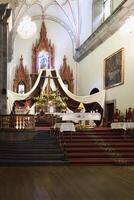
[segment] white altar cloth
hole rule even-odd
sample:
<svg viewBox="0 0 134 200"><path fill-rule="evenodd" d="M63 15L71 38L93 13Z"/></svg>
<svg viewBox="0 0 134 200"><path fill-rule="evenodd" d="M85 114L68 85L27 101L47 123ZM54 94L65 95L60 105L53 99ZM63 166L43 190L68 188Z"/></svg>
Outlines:
<svg viewBox="0 0 134 200"><path fill-rule="evenodd" d="M111 123L111 128L114 129L122 129L126 131L126 130L130 129L134 129L134 122L115 122Z"/></svg>
<svg viewBox="0 0 134 200"><path fill-rule="evenodd" d="M62 123L57 123L54 125L54 129L56 129L56 128L60 130L60 132L71 131L71 132L75 132L75 127L73 123L69 122L63 123L65 122L60 122Z"/></svg>
<svg viewBox="0 0 134 200"><path fill-rule="evenodd" d="M76 123L78 123L80 121L84 121L88 120L89 121L100 120L101 118L101 117L100 113L64 113L64 114L60 116L62 116L62 120L65 121L72 121Z"/></svg>

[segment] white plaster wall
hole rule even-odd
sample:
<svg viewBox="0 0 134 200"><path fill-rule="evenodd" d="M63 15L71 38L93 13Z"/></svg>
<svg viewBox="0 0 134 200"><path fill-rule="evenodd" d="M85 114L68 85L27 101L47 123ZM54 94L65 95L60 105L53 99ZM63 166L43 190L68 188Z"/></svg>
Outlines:
<svg viewBox="0 0 134 200"><path fill-rule="evenodd" d="M119 109L123 112L125 112L125 109L129 107L133 107L134 109L134 91L133 93L134 81L133 71L134 69L134 48L132 44L134 43L134 34L130 34L125 37L122 37L118 31L114 35L107 40L89 55L82 61L79 63L78 72L78 94L81 95L88 95L92 88L97 87L101 90L104 89L103 83L104 69L104 59L115 52L121 48L124 48L124 84L106 90L106 99L107 101L111 100L116 99L116 104Z"/></svg>
<svg viewBox="0 0 134 200"><path fill-rule="evenodd" d="M64 28L57 23L49 20L45 20L45 22L47 30L47 36L51 41L53 45L54 43L55 49L55 68L58 69L59 69L63 62L63 58L65 54L67 58L67 63L74 71L74 79L76 76L75 72L76 70L76 64L73 58L73 47L72 42L68 34ZM39 39L39 34L41 26L41 21L37 20L36 22L35 20L37 27L37 33L31 38L27 40L21 39L17 33L15 38L14 45L13 58L11 63L8 63L8 88L12 90L13 86L13 81L15 70L17 65L19 65L19 60L22 54L24 59L23 61L24 65L26 65L29 71L30 74L31 72L31 63L32 57L31 59L32 49L32 44L36 42L36 39Z"/></svg>

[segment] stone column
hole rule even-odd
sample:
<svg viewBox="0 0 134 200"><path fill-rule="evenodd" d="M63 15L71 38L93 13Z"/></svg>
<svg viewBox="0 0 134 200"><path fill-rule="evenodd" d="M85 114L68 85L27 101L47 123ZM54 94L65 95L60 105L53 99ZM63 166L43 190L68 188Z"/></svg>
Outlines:
<svg viewBox="0 0 134 200"><path fill-rule="evenodd" d="M2 38L3 34L1 33L3 32L2 19L0 19L0 114L2 114L2 101L1 97L2 85L2 45L3 47L2 43L3 39Z"/></svg>
<svg viewBox="0 0 134 200"><path fill-rule="evenodd" d="M2 106L2 83L3 77L2 78L3 73L2 75L3 71L3 16L5 12L6 8L6 5L2 4L0 6L0 114L2 114L2 109L3 111Z"/></svg>
<svg viewBox="0 0 134 200"><path fill-rule="evenodd" d="M3 17L3 59L2 74L2 113L5 114L7 113L7 61L8 57L7 52L7 43L8 25L7 21L10 15L11 11L10 9L7 9L4 16Z"/></svg>
<svg viewBox="0 0 134 200"><path fill-rule="evenodd" d="M7 112L7 24L7 20L10 15L11 11L10 9L6 9L7 5L8 4L0 4L0 114L6 114Z"/></svg>

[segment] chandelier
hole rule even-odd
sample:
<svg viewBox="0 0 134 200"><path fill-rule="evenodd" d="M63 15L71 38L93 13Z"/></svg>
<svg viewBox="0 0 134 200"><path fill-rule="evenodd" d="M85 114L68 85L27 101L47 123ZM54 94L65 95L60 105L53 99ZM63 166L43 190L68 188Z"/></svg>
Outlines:
<svg viewBox="0 0 134 200"><path fill-rule="evenodd" d="M28 16L25 16L21 22L20 23L17 29L17 31L21 38L26 39L28 39L32 37L36 32L37 28L35 23L30 20L32 19Z"/></svg>

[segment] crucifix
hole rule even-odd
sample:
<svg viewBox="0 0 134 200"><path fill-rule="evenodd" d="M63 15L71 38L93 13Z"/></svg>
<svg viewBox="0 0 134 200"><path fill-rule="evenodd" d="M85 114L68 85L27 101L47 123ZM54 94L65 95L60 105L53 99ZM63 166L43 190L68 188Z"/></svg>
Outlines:
<svg viewBox="0 0 134 200"><path fill-rule="evenodd" d="M40 76L43 77L48 78L48 82L46 86L45 91L46 92L49 97L52 92L51 86L50 83L51 78L52 79L58 79L58 77L53 77L49 75L50 76Z"/></svg>

